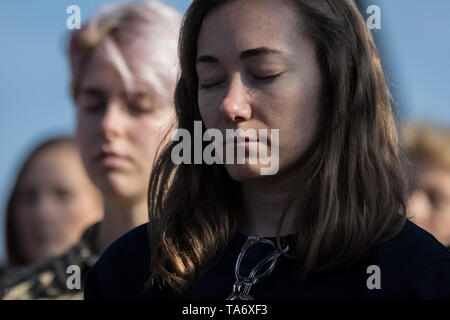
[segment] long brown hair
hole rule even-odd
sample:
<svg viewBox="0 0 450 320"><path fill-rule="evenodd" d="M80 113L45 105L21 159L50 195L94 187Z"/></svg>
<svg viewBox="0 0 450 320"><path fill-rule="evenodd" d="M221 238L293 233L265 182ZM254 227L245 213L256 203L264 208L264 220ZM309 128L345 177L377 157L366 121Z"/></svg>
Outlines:
<svg viewBox="0 0 450 320"><path fill-rule="evenodd" d="M383 72L373 39L353 0L324 1L308 0L284 0L291 4L303 22L298 25L299 32L314 41L327 95L321 115L319 134L316 140L298 162L298 184L293 190L291 199L301 204L298 209L298 245L294 257L303 261L302 274L304 279L308 273L350 263L368 252L373 245L389 239L399 232L406 219L406 191L402 155L398 145L397 132L391 96L386 84ZM149 232L151 251L151 284L168 285L180 293L185 292L222 254L236 231L242 210L238 183L230 178L222 165L175 165L171 160L171 151L177 142L172 142L163 151L154 167L149 187ZM194 0L186 14L180 36L179 51L181 74L175 93L175 103L179 126L193 133L195 120L201 120L197 98L198 82L195 66L198 36L205 16L220 6L235 0ZM281 227L286 209L278 225L278 246Z"/></svg>

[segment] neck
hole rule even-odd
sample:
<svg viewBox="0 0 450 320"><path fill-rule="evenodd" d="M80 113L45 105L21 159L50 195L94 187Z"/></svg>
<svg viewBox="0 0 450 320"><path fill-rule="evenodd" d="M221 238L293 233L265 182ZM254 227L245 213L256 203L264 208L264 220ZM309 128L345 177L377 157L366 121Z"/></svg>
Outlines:
<svg viewBox="0 0 450 320"><path fill-rule="evenodd" d="M287 182L275 183L272 180L270 183L262 184L260 182L254 183L241 183L241 189L245 213L243 221L239 230L246 235L256 235L262 237L275 237L277 232L277 227L282 214L286 206L288 199L291 185ZM288 210L281 229L280 236L284 236L298 232L295 219L295 212L297 207L294 203Z"/></svg>
<svg viewBox="0 0 450 320"><path fill-rule="evenodd" d="M104 198L105 210L104 218L100 224L97 243L99 250L102 252L113 242L121 236L132 229L148 221L147 207L145 198L138 200L128 201L121 199L112 199Z"/></svg>

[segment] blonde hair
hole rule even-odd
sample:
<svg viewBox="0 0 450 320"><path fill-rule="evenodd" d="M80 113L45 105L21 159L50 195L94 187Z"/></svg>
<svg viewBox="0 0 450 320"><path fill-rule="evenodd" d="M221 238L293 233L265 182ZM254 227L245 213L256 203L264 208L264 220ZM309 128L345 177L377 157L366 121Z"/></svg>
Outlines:
<svg viewBox="0 0 450 320"><path fill-rule="evenodd" d="M403 129L403 142L407 153L410 159L418 159L428 161L435 165L437 165L446 169L450 170L450 129L434 125L416 124L407 124Z"/></svg>
<svg viewBox="0 0 450 320"><path fill-rule="evenodd" d="M81 29L71 33L68 51L72 76L71 94L75 100L87 65L90 59L94 54L98 54L103 60L111 65L120 75L127 91L131 90L133 85L133 77L151 86L156 93L167 98L171 99L176 82L178 70L177 55L177 45L178 35L181 23L181 16L176 10L156 1L148 1L125 4L113 4L102 6ZM132 68L125 59L125 51L136 55L139 60L139 68Z"/></svg>

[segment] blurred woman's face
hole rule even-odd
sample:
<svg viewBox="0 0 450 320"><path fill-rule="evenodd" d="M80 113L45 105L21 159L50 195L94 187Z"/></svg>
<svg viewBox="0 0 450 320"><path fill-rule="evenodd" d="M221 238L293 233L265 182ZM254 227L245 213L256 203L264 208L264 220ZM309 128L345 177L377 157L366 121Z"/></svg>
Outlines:
<svg viewBox="0 0 450 320"><path fill-rule="evenodd" d="M91 58L80 86L80 90L76 99L77 107L77 136L81 150L83 161L91 178L103 194L129 201L141 200L147 193L148 183L154 158L158 147L173 118L173 109L168 102L154 92L149 85L134 81L133 92L126 91L121 78L112 66L94 54ZM126 63L139 69L139 63L133 54L128 54Z"/></svg>
<svg viewBox="0 0 450 320"><path fill-rule="evenodd" d="M23 253L30 263L38 262L63 253L78 241L83 231L90 225L100 220L103 215L103 210L100 195L89 179L83 167L78 151L73 146L56 146L43 150L34 158L25 171L22 179L18 185L18 198L15 212L13 216L16 236Z"/></svg>
<svg viewBox="0 0 450 320"><path fill-rule="evenodd" d="M203 22L197 45L198 100L200 112L206 128L218 128L225 136L225 129L268 129L279 129L279 174L293 166L311 144L317 132L322 82L314 44L300 35L296 28L298 20L293 8L286 1L260 0L234 1L210 13ZM239 181L257 178L260 174L260 164L248 164L242 165L226 165L226 169L232 178ZM251 143L261 142L246 142L246 148Z"/></svg>
<svg viewBox="0 0 450 320"><path fill-rule="evenodd" d="M412 221L432 234L442 243L446 246L450 248L450 170L428 163L421 166L417 165L418 170L417 175L417 187L412 193L410 197L409 206L408 210Z"/></svg>

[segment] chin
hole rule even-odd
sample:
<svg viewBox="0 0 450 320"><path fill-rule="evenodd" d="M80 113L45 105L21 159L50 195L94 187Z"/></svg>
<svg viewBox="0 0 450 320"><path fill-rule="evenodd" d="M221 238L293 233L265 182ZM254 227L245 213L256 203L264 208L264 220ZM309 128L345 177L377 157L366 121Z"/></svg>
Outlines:
<svg viewBox="0 0 450 320"><path fill-rule="evenodd" d="M236 181L241 182L263 178L266 176L261 175L261 166L259 165L241 164L242 165L232 164L226 164L224 165L229 175L232 179Z"/></svg>
<svg viewBox="0 0 450 320"><path fill-rule="evenodd" d="M136 177L131 177L125 174L116 172L112 172L95 179L95 184L103 195L108 195L116 197L125 198L133 197L136 193L137 186L136 185Z"/></svg>

